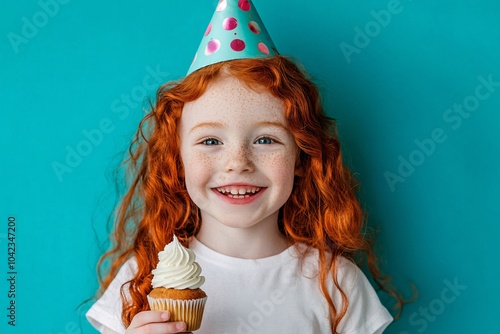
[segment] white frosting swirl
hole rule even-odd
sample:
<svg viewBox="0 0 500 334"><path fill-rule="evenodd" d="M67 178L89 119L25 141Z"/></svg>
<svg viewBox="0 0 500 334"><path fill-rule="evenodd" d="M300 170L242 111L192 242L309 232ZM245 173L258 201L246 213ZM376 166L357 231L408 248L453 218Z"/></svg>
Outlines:
<svg viewBox="0 0 500 334"><path fill-rule="evenodd" d="M195 255L193 251L182 246L175 235L172 242L166 245L163 251L158 253L159 261L156 269L152 270L153 275L152 284L153 288L161 287L177 289L197 289L204 283L205 279L203 276L200 276L201 268L197 262L195 262Z"/></svg>

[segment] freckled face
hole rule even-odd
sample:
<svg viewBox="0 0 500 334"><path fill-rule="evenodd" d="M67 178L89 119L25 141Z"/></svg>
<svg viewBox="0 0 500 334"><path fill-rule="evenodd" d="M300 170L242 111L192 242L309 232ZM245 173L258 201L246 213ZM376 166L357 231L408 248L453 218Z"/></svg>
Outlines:
<svg viewBox="0 0 500 334"><path fill-rule="evenodd" d="M185 104L179 124L180 148L187 190L194 203L200 208L203 225L209 224L229 227L250 228L263 224L276 224L279 210L290 196L293 185L297 148L292 135L287 129L282 101L267 92L257 92L249 89L238 80L232 77L223 77L213 83L199 99Z"/></svg>

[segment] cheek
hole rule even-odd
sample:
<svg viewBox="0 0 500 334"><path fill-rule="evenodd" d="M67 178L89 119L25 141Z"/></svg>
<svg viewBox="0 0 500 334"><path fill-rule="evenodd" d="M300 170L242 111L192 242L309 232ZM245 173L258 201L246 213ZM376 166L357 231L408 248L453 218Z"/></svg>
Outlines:
<svg viewBox="0 0 500 334"><path fill-rule="evenodd" d="M203 169L196 164L191 163L186 166L185 171L185 186L189 196L193 202L197 205L199 205L199 201L202 196L203 185L206 184L205 175L203 175Z"/></svg>
<svg viewBox="0 0 500 334"><path fill-rule="evenodd" d="M287 159L286 164L287 168L282 171L282 175L281 176L284 181L287 185L288 189L291 193L294 183L296 172L295 163L295 159Z"/></svg>
<svg viewBox="0 0 500 334"><path fill-rule="evenodd" d="M275 179L281 183L283 187L291 189L293 185L295 174L295 160L294 155L290 154L279 154L281 155L271 156L264 160L264 164L266 165L266 169L273 175Z"/></svg>
<svg viewBox="0 0 500 334"><path fill-rule="evenodd" d="M202 186L209 180L211 175L213 172L213 165L211 160L207 157L202 154L195 154L189 154L184 156L183 162L184 166L185 179L186 187L189 193L193 192L198 187Z"/></svg>

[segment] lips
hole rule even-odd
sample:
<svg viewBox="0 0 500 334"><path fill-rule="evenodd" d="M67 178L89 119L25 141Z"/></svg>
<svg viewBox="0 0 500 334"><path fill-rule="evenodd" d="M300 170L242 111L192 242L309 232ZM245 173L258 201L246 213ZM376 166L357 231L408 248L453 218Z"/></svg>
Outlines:
<svg viewBox="0 0 500 334"><path fill-rule="evenodd" d="M222 187L217 187L216 190L221 194L226 196L230 198L247 198L253 196L258 193L262 189L261 187L249 186L226 186Z"/></svg>

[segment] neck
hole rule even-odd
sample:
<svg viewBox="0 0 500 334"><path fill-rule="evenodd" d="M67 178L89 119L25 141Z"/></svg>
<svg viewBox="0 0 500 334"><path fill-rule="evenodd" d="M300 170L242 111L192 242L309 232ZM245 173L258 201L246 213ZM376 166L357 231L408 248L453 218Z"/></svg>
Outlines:
<svg viewBox="0 0 500 334"><path fill-rule="evenodd" d="M289 247L289 243L279 231L276 223L274 224L260 224L247 228L237 228L213 224L208 220L202 222L200 230L196 237L201 243L219 253L232 257L248 259L256 259L263 258L279 254Z"/></svg>

